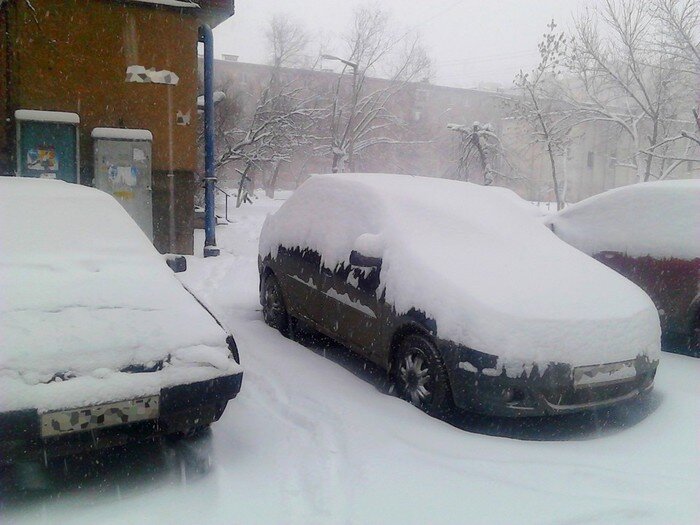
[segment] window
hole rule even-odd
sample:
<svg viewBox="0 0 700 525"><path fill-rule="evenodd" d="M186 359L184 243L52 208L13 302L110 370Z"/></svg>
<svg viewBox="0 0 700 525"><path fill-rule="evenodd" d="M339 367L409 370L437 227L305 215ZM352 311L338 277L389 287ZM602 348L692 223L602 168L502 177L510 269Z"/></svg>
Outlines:
<svg viewBox="0 0 700 525"><path fill-rule="evenodd" d="M594 153L593 151L589 151L587 155L587 166L589 169L593 169L594 165Z"/></svg>

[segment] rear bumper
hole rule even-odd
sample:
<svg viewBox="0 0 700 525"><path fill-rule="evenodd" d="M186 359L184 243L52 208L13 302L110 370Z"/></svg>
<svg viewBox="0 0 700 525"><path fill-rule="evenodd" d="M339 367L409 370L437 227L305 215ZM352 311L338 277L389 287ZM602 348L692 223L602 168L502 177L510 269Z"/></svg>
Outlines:
<svg viewBox="0 0 700 525"><path fill-rule="evenodd" d="M194 427L208 425L221 417L228 401L236 397L240 390L243 374L240 373L200 382L160 389L160 409L158 418L89 431L72 433L61 436L42 438L40 428L40 417L37 410L24 410L0 414L0 465L13 463L17 461L31 461L77 454L126 444L184 431Z"/></svg>
<svg viewBox="0 0 700 525"><path fill-rule="evenodd" d="M523 372L518 377L511 377L503 370L495 371L496 358L489 359L482 354L480 358L473 359L477 353L456 351L453 346L451 351L443 352L448 367L455 404L462 409L489 415L509 417L547 416L588 411L609 407L635 399L652 389L658 361L650 361L643 355L634 360L635 376L622 380L575 386L572 368L567 364L551 363L543 370L534 367L527 373ZM466 361L476 366L461 365Z"/></svg>

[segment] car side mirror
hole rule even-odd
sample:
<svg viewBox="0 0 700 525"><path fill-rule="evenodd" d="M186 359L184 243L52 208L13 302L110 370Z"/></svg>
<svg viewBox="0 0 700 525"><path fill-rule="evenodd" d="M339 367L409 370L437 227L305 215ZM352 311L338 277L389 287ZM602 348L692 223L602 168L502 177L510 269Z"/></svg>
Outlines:
<svg viewBox="0 0 700 525"><path fill-rule="evenodd" d="M359 267L373 268L377 268L381 266L382 259L378 257L374 257L366 256L362 254L355 250L353 250L350 255L349 261L351 265Z"/></svg>

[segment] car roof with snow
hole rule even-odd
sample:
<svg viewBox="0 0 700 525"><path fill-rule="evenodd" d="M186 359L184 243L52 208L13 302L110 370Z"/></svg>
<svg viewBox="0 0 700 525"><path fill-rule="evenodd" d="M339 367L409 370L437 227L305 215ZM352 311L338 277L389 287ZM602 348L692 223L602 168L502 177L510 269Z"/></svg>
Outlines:
<svg viewBox="0 0 700 525"><path fill-rule="evenodd" d="M508 189L434 178L381 174L316 175L305 182L275 214L268 217L260 237L260 256L276 256L279 246L310 248L321 254L324 265L331 268L347 260L352 250L383 259L380 281L386 297L399 314L418 308L436 321L439 336L509 360L537 361L562 360L576 365L630 358L629 354L658 348L658 316L649 298L634 284L557 238L544 224L537 209Z"/></svg>
<svg viewBox="0 0 700 525"><path fill-rule="evenodd" d="M589 254L611 251L624 253L632 257L678 258L687 260L700 258L700 180L660 181L640 183L611 190L569 206L551 218L557 235L574 246Z"/></svg>
<svg viewBox="0 0 700 525"><path fill-rule="evenodd" d="M12 389L13 396L0 396L0 409L18 409L31 405L51 408L54 404L49 389L31 389L35 385L44 386L56 373L69 373L80 378L69 381L74 391L65 393L64 402L82 402L79 385L114 373L132 365L144 365L166 360L191 363L168 376L171 383L201 376L203 380L219 374L230 373L237 366L228 360L227 334L182 286L148 239L120 205L109 195L93 188L57 181L0 176L0 390ZM114 376L112 388L114 393L137 379ZM210 372L195 371L198 362L208 364ZM156 385L144 386L142 377L138 389L155 389ZM109 400L106 387L100 387Z"/></svg>

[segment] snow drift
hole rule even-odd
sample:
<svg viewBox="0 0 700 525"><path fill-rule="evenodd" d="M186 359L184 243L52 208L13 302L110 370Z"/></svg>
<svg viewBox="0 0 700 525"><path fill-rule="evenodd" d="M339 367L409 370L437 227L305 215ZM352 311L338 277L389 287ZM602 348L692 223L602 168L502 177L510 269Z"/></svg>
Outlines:
<svg viewBox="0 0 700 525"><path fill-rule="evenodd" d="M182 286L146 237L117 202L107 194L91 188L56 181L0 177L0 411L34 408L43 411L154 394L164 387L218 377L241 371L229 355L225 332ZM121 371L134 366L163 368L153 373L129 373Z"/></svg>
<svg viewBox="0 0 700 525"><path fill-rule="evenodd" d="M438 336L499 357L499 363L510 371L533 363L566 362L573 366L621 361L643 355L658 360L660 331L657 312L648 296L631 282L557 238L539 219L539 211L509 190L440 179L381 174L316 175L303 184L279 211L267 218L260 237L259 255L276 257L278 247L309 247L322 255L323 264L330 267L347 260L353 248L367 255L382 257L381 286L399 314L418 308L436 321Z"/></svg>

